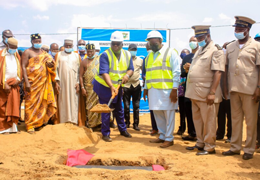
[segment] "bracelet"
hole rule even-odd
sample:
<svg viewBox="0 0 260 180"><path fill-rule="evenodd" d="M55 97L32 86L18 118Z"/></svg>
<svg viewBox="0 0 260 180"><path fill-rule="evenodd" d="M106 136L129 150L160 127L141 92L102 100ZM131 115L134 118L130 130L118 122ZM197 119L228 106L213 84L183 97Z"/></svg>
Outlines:
<svg viewBox="0 0 260 180"><path fill-rule="evenodd" d="M127 74L125 75L129 78L131 77Z"/></svg>

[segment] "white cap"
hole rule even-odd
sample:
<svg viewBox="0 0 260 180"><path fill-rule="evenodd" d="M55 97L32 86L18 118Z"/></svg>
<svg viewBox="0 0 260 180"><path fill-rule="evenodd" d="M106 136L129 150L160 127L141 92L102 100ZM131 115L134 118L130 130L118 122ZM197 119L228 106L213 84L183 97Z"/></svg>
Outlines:
<svg viewBox="0 0 260 180"><path fill-rule="evenodd" d="M123 36L122 32L118 31L114 31L116 32L113 32L111 36L110 41L123 42L124 39Z"/></svg>
<svg viewBox="0 0 260 180"><path fill-rule="evenodd" d="M148 33L146 41L147 41L152 38L159 38L163 40L163 38L160 32L158 31L154 30L152 31L151 31Z"/></svg>

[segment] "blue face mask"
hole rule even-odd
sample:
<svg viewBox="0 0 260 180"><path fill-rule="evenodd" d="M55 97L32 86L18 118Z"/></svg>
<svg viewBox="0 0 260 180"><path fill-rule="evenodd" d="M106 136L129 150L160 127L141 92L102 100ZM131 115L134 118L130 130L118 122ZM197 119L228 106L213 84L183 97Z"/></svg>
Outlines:
<svg viewBox="0 0 260 180"><path fill-rule="evenodd" d="M69 53L73 52L73 48L65 48L65 52Z"/></svg>
<svg viewBox="0 0 260 180"><path fill-rule="evenodd" d="M129 51L132 57L136 56L137 52L138 51Z"/></svg>
<svg viewBox="0 0 260 180"><path fill-rule="evenodd" d="M4 42L7 44L8 42L8 38L5 38Z"/></svg>
<svg viewBox="0 0 260 180"><path fill-rule="evenodd" d="M99 52L95 52L95 55L98 56L99 56Z"/></svg>
<svg viewBox="0 0 260 180"><path fill-rule="evenodd" d="M87 57L90 59L94 59L95 55L91 56L93 57Z"/></svg>
<svg viewBox="0 0 260 180"><path fill-rule="evenodd" d="M198 45L197 42L191 41L189 44L189 45L192 50L196 49Z"/></svg>
<svg viewBox="0 0 260 180"><path fill-rule="evenodd" d="M207 42L206 44L205 38L203 41L198 42L198 44L201 48L202 47L206 46Z"/></svg>
<svg viewBox="0 0 260 180"><path fill-rule="evenodd" d="M9 47L8 52L11 54L15 54L16 50L17 49L10 49Z"/></svg>
<svg viewBox="0 0 260 180"><path fill-rule="evenodd" d="M57 53L55 52L51 52L52 56L56 56Z"/></svg>
<svg viewBox="0 0 260 180"><path fill-rule="evenodd" d="M241 40L245 38L244 32L238 33L234 32L236 33L234 33L236 38L239 40Z"/></svg>
<svg viewBox="0 0 260 180"><path fill-rule="evenodd" d="M41 42L40 44L33 44L33 47L36 49L40 49L42 46Z"/></svg>
<svg viewBox="0 0 260 180"><path fill-rule="evenodd" d="M86 51L85 46L78 46L78 50L81 51L85 51L85 49Z"/></svg>

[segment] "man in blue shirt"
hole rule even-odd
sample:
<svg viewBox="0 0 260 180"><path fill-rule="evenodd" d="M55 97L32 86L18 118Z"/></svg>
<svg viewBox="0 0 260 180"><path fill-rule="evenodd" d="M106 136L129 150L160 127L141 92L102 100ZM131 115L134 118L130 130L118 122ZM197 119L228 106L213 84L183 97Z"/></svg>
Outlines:
<svg viewBox="0 0 260 180"><path fill-rule="evenodd" d="M127 83L134 70L132 58L129 52L122 49L123 45L123 36L121 32L117 31L111 34L111 40L111 48L110 48L100 55L100 63L99 72L96 76L93 82L93 89L99 97L99 104L108 104L112 94L118 94L111 103L110 108L114 108L114 114L116 118L117 124L121 135L129 138L132 137L127 131L125 122L124 121L124 110L122 106L122 102L123 92L121 86L117 93L115 79L112 77L122 77L122 84ZM110 113L102 113L101 117L102 119L102 124L101 131L103 136L102 139L107 142L111 142L112 140L110 137ZM122 66L126 65L128 68L122 71ZM120 79L116 79L117 82ZM115 66L112 64L116 64Z"/></svg>

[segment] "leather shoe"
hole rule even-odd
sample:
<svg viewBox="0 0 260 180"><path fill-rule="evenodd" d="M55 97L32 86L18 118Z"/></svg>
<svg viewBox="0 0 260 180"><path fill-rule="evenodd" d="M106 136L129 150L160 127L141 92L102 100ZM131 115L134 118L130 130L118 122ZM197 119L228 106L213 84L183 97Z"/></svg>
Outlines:
<svg viewBox="0 0 260 180"><path fill-rule="evenodd" d="M111 122L110 123L110 128L116 128L117 127L114 123L113 121Z"/></svg>
<svg viewBox="0 0 260 180"><path fill-rule="evenodd" d="M121 135L125 137L129 138L133 137L126 131L122 132L120 132Z"/></svg>
<svg viewBox="0 0 260 180"><path fill-rule="evenodd" d="M174 142L172 141L163 141L165 142L161 145L159 146L162 148L166 148L170 146L173 146Z"/></svg>
<svg viewBox="0 0 260 180"><path fill-rule="evenodd" d="M151 143L164 143L164 140L158 138L158 139L148 141Z"/></svg>
<svg viewBox="0 0 260 180"><path fill-rule="evenodd" d="M186 150L192 150L197 149L201 151L205 150L204 149L204 148L199 147L195 145L196 146L192 146L186 147Z"/></svg>
<svg viewBox="0 0 260 180"><path fill-rule="evenodd" d="M240 152L237 153L230 150L227 151L223 152L222 151L222 155L226 156L239 155L240 155Z"/></svg>
<svg viewBox="0 0 260 180"><path fill-rule="evenodd" d="M211 151L204 151L206 150L198 152L197 151L196 155L205 155L212 154L216 154L216 151L215 150Z"/></svg>
<svg viewBox="0 0 260 180"><path fill-rule="evenodd" d="M138 126L134 125L133 128L134 130L139 131L140 131L140 128Z"/></svg>
<svg viewBox="0 0 260 180"><path fill-rule="evenodd" d="M177 135L182 135L184 133L182 131L178 130Z"/></svg>
<svg viewBox="0 0 260 180"><path fill-rule="evenodd" d="M107 142L112 142L112 139L108 136L102 136L102 139Z"/></svg>
<svg viewBox="0 0 260 180"><path fill-rule="evenodd" d="M189 135L181 138L184 140L187 141L196 141L197 139L197 138Z"/></svg>
<svg viewBox="0 0 260 180"><path fill-rule="evenodd" d="M253 154L245 153L244 152L243 158L244 160L248 160L253 158Z"/></svg>
<svg viewBox="0 0 260 180"><path fill-rule="evenodd" d="M152 130L150 133L151 136L154 136L158 134L158 130Z"/></svg>

